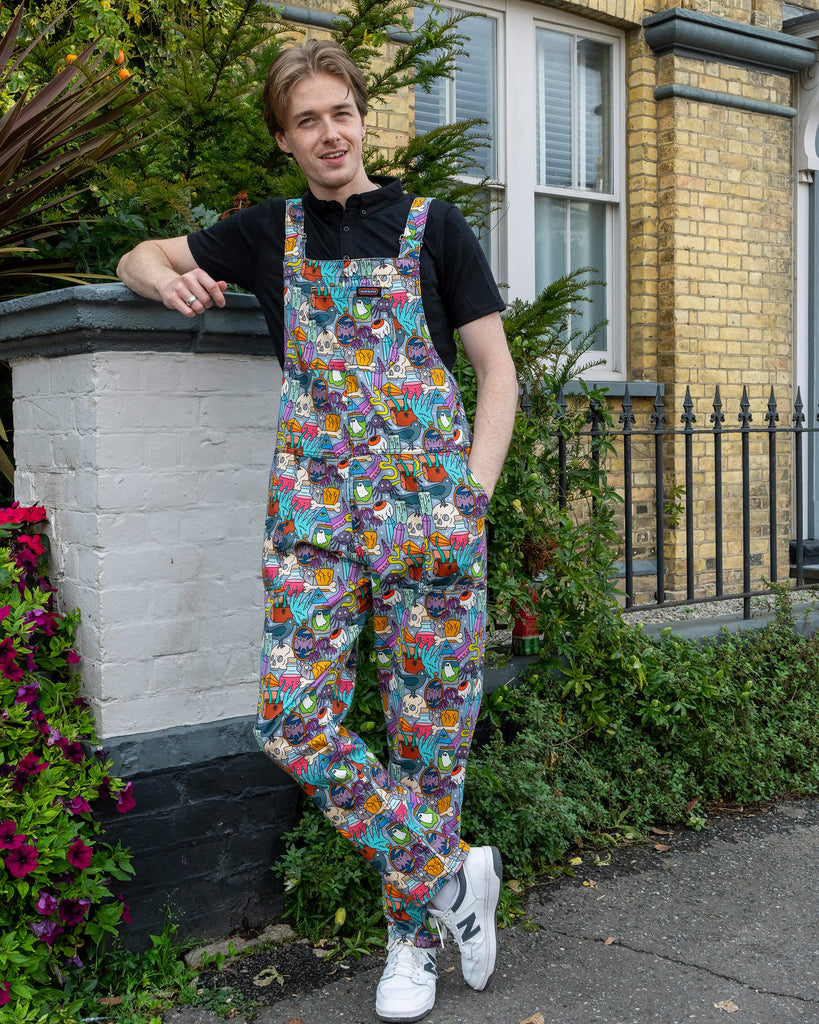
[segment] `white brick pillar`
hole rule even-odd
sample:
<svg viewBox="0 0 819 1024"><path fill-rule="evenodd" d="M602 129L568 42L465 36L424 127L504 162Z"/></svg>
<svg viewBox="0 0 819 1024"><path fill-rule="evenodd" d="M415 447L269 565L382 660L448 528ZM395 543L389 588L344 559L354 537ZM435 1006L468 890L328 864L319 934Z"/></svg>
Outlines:
<svg viewBox="0 0 819 1024"><path fill-rule="evenodd" d="M257 302L249 296L229 295L227 307L190 320L136 296L120 284L65 289L3 304L0 308L0 355L13 365L16 495L20 503L45 505L53 547L53 574L63 609L79 607L83 616L78 636L84 689L93 706L101 740L251 716L256 702L263 601L259 568L268 474L275 440L280 374Z"/></svg>

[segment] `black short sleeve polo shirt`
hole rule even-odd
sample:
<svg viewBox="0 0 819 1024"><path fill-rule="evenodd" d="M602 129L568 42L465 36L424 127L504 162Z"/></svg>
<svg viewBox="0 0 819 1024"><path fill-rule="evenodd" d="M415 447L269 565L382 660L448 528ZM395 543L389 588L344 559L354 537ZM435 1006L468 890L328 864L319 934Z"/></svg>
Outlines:
<svg viewBox="0 0 819 1024"><path fill-rule="evenodd" d="M421 287L424 308L432 341L445 366L452 368L456 353L453 330L505 307L477 239L457 207L435 199L430 206L421 254ZM283 363L283 260L285 199L270 199L238 212L204 230L187 236L189 247L196 264L215 279L234 283L258 296L279 362ZM319 200L309 192L304 197L307 256L312 259L396 258L413 195L404 192L400 180L373 178L379 189L350 197L343 208L338 202Z"/></svg>

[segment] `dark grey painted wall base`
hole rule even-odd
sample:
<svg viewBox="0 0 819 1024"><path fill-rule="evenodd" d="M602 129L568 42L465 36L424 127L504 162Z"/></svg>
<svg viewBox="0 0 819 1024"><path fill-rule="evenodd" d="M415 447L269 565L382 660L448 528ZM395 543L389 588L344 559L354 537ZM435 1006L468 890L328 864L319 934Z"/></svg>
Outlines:
<svg viewBox="0 0 819 1024"><path fill-rule="evenodd" d="M169 908L183 938L217 938L270 923L282 915L282 883L269 869L285 849L281 838L297 820L301 793L294 783L258 750L204 762L130 774L137 805L124 816L113 810L103 816L107 842L120 842L131 850L136 874L132 882L120 885L131 910L132 924L122 927L121 935L130 949L148 949L151 935L160 933Z"/></svg>

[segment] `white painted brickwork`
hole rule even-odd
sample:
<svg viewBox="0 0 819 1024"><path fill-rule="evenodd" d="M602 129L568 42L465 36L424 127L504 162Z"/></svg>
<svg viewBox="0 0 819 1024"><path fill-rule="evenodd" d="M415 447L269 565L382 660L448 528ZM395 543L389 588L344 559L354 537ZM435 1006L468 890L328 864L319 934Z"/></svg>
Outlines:
<svg viewBox="0 0 819 1024"><path fill-rule="evenodd" d="M263 601L259 567L268 475L274 445L281 371L273 358L243 355L110 351L51 358L20 359L13 362L17 500L46 506L52 540L54 575L63 609L79 607L83 616L78 635L84 690L93 703L101 739L253 714L256 702Z"/></svg>

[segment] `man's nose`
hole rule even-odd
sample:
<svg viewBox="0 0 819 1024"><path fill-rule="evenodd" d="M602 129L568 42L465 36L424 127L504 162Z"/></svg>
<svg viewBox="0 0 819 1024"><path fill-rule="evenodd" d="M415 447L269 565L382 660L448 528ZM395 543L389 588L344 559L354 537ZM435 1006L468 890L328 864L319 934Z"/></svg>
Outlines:
<svg viewBox="0 0 819 1024"><path fill-rule="evenodd" d="M324 140L334 140L339 137L338 128L333 117L329 117L322 120L322 132Z"/></svg>

